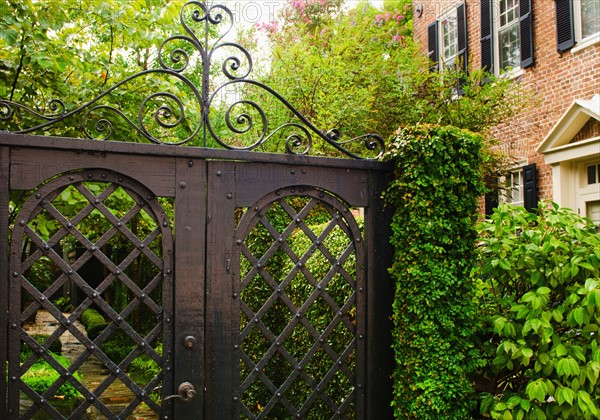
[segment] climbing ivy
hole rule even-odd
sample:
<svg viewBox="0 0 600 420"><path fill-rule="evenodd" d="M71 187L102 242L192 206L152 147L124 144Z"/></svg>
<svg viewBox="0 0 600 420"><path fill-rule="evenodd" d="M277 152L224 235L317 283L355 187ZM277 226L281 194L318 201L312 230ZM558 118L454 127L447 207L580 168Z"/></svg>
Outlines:
<svg viewBox="0 0 600 420"><path fill-rule="evenodd" d="M483 152L484 142L481 136L457 128L421 125L397 130L388 155L395 163L395 177L385 194L386 203L394 209L391 242L394 248L393 264L388 272L397 285L393 309L393 347L396 363L392 404L396 418L441 419L469 418L476 401L471 383L470 376L481 362L472 339L475 328L476 305L473 298L475 291L469 275L475 260L474 246L477 235L474 225L478 207L478 197L484 193L481 171L484 163Z"/></svg>

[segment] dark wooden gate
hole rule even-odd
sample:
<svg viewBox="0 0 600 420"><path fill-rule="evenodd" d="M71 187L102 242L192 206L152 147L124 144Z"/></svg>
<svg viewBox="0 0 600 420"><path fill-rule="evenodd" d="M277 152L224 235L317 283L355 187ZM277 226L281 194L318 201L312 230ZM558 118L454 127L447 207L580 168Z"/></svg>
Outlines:
<svg viewBox="0 0 600 420"><path fill-rule="evenodd" d="M0 369L0 412L3 418L148 418L175 419L294 418L389 418L391 358L389 340L392 292L386 276L388 225L380 197L389 175L386 165L377 162L150 145L0 134ZM54 374L44 388L31 377L39 365ZM93 382L83 371L92 364L102 372ZM40 313L50 320L41 336L36 331ZM153 367L150 377L140 378L140 364ZM112 393L117 384L121 391L116 399ZM54 355L61 351L68 363ZM98 315L92 323L90 313Z"/></svg>

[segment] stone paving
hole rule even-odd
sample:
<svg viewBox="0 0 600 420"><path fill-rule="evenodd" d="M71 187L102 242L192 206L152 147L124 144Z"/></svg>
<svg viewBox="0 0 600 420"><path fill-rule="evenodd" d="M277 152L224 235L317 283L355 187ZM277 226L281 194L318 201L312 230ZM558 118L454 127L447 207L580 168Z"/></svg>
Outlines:
<svg viewBox="0 0 600 420"><path fill-rule="evenodd" d="M135 397L133 393L127 386L117 379L102 393L100 400L114 412L118 413L127 406L129 402ZM96 358L92 355L82 365L78 371L81 375L81 381L84 386L93 391L99 386L108 375L108 369ZM38 310L35 319L35 323L25 323L24 329L30 336L39 334L50 335L61 325L47 310ZM84 351L85 347L72 333L67 330L60 337L62 348L62 355L72 361ZM142 420L157 419L156 414L139 406L134 415L128 417L128 419ZM105 418L95 407L91 406L87 410L86 415L88 420ZM85 328L78 320L72 324L85 335ZM22 401L22 410L27 410L31 403L26 401ZM63 313L68 318L70 313Z"/></svg>

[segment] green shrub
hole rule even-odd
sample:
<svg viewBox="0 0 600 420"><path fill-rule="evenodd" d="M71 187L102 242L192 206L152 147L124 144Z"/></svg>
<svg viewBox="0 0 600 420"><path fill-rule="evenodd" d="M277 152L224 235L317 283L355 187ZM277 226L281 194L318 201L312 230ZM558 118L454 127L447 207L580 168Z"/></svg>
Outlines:
<svg viewBox="0 0 600 420"><path fill-rule="evenodd" d="M94 309L88 308L82 313L80 317L80 321L86 329L88 337L92 340L94 340L109 324L104 318L98 311Z"/></svg>
<svg viewBox="0 0 600 420"><path fill-rule="evenodd" d="M145 381L149 381L153 379L161 370L161 366L158 365L148 354L144 353L134 359L131 363L129 367L129 372ZM162 344L160 344L154 349L158 354L162 356Z"/></svg>
<svg viewBox="0 0 600 420"><path fill-rule="evenodd" d="M70 297L66 296L64 296L57 299L53 302L57 309L58 309L62 312L67 312L71 310L72 310L73 306L72 306Z"/></svg>
<svg viewBox="0 0 600 420"><path fill-rule="evenodd" d="M31 356L32 350L26 343L22 342L21 347L21 359L22 361ZM58 354L62 353L62 342L58 339L52 343L48 349L51 352ZM35 334L30 336L39 344L43 346L46 341L50 336L46 334Z"/></svg>
<svg viewBox="0 0 600 420"><path fill-rule="evenodd" d="M117 329L110 334L103 343L100 344L100 348L112 361L118 365L134 348L135 344L127 335L124 331ZM88 337L93 341L110 323L106 322L103 316L96 309L86 309L82 314L79 321L85 326Z"/></svg>
<svg viewBox="0 0 600 420"><path fill-rule="evenodd" d="M478 197L485 193L481 173L484 162L482 136L452 127L418 126L397 131L388 156L395 162L395 177L384 196L387 204L394 209L391 243L394 248L393 264L389 272L396 285L396 294L393 309L393 346L396 362L392 405L396 418L435 419L458 419L470 417L476 401L470 377L481 361L475 348L474 337L476 308L473 298L475 291L469 274L475 262L475 249L476 232L474 227L478 208Z"/></svg>
<svg viewBox="0 0 600 420"><path fill-rule="evenodd" d="M482 393L480 412L487 417L519 419L572 418L588 419L600 417L600 388L597 383L600 372L600 237L597 226L568 210L541 203L536 213L529 213L524 208L505 205L496 210L490 219L480 224L479 268L475 273L480 292L479 297L482 321L481 346L487 357L488 363L478 374L477 387Z"/></svg>
<svg viewBox="0 0 600 420"><path fill-rule="evenodd" d="M100 349L117 365L134 349L135 345L134 341L121 329L113 331L110 336L100 345Z"/></svg>
<svg viewBox="0 0 600 420"><path fill-rule="evenodd" d="M43 359L38 359L27 371L22 377L23 382L30 387L40 395L50 388L55 381L60 377L59 373ZM67 382L66 382L55 392L54 396L59 396L69 398L79 397L81 395L74 386ZM62 366L67 367L70 365L70 361L64 357L53 353L50 353ZM80 381L80 377L78 373L74 373L73 377Z"/></svg>

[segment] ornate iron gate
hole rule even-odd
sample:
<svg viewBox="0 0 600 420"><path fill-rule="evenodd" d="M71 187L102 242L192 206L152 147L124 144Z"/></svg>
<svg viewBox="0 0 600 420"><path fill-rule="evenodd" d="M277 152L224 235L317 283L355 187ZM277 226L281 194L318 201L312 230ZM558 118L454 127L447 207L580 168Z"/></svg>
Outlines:
<svg viewBox="0 0 600 420"><path fill-rule="evenodd" d="M185 33L168 37L158 49L158 64L118 83L90 101L69 111L61 100L52 100L47 107L0 99L0 131L0 149L0 418L159 418L163 419L306 418L390 418L392 355L390 345L391 286L386 277L388 225L380 195L386 186L390 167L374 160L384 154L384 139L373 133L347 139L337 130L320 131L270 87L249 78L253 65L249 52L240 45L222 40L233 27L234 17L228 7L192 0L183 5L179 19ZM129 84L142 93L137 113L118 108L110 96ZM270 123L259 101L267 93L286 110L285 122ZM315 138L337 153L364 161L308 157ZM88 140L48 137L66 127L80 127ZM220 70L220 86L209 78ZM288 155L254 153L263 149ZM259 90L244 100L237 95ZM225 103L233 91L233 103ZM184 143L199 147L175 147Z"/></svg>
<svg viewBox="0 0 600 420"><path fill-rule="evenodd" d="M136 145L0 134L1 281L0 296L2 346L0 356L3 376L0 405L5 418L203 418L383 418L389 414L389 305L391 293L385 277L386 225L379 196L389 174L382 163L216 151L152 145ZM31 378L41 366L53 374L44 387ZM34 329L36 315L45 314L51 321L41 336ZM154 366L151 377L136 378L140 362ZM86 368L92 364L103 372L100 378L92 381ZM61 300L69 296L71 307L62 313ZM96 326L87 319L93 311L101 317ZM121 390L116 403L111 396L115 387ZM56 357L59 341L64 358Z"/></svg>

